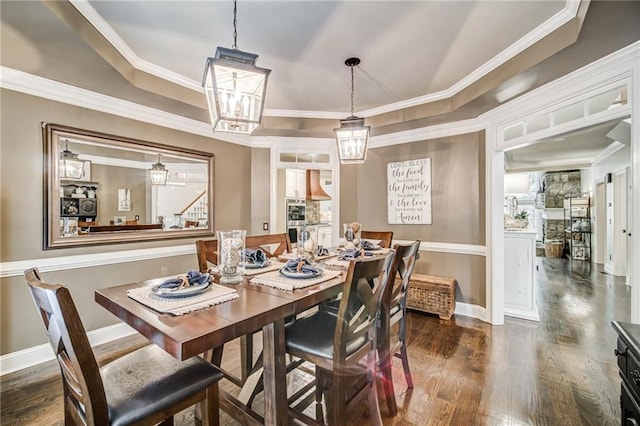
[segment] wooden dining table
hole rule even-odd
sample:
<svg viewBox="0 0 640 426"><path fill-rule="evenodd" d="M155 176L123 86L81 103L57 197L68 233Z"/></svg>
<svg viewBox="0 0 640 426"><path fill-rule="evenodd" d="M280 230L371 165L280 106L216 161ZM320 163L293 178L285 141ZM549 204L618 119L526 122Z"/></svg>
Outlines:
<svg viewBox="0 0 640 426"><path fill-rule="evenodd" d="M151 286L161 283L166 277L147 281L124 284L95 291L95 301L177 359L184 360L201 354L208 350L219 348L226 343L239 337L262 329L263 349L264 417L260 416L241 402L226 392L220 391L221 407L234 417L243 416L242 423L276 425L288 424L284 317L297 314L339 294L342 290L345 274L341 273L338 277L306 288L286 291L253 283L248 276L239 284L226 285L237 289L240 298L180 316L159 313L139 303L127 296L127 290L142 286Z"/></svg>

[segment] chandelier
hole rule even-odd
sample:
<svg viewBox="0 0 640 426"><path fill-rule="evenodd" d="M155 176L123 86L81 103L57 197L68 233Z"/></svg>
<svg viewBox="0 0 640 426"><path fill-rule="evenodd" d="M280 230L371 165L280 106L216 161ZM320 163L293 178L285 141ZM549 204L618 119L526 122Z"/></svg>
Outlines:
<svg viewBox="0 0 640 426"><path fill-rule="evenodd" d="M214 57L207 57L202 84L205 92L212 125L214 131L219 131L251 134L260 124L262 119L267 80L271 70L255 66L258 55L241 51L237 47L237 1L233 0L233 45L231 49L218 46Z"/></svg>
<svg viewBox="0 0 640 426"><path fill-rule="evenodd" d="M65 141L65 148L62 152L62 156L61 161L62 165L61 170L61 177L66 178L79 179L83 177L84 173L84 161L79 159L79 155L74 153L68 149L68 138Z"/></svg>
<svg viewBox="0 0 640 426"><path fill-rule="evenodd" d="M152 165L152 167L149 171L151 181L152 185L166 185L168 171L165 166L165 165L160 162L161 155L158 153L158 161Z"/></svg>
<svg viewBox="0 0 640 426"><path fill-rule="evenodd" d="M345 119L340 120L340 128L334 129L336 136L339 157L341 164L346 164L365 163L367 152L367 147L370 131L370 126L364 126L364 118L354 117L354 72L353 67L360 64L360 58L349 58L345 61L345 65L349 66L351 70L351 115Z"/></svg>

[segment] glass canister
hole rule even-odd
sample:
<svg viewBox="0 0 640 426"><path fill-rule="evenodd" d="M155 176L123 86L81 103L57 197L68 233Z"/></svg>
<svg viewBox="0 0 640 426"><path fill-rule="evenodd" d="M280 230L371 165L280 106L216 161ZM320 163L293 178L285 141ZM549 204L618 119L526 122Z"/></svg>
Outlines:
<svg viewBox="0 0 640 426"><path fill-rule="evenodd" d="M343 225L344 247L347 249L351 249L356 248L360 246L361 238L361 224L357 222L351 223L344 223Z"/></svg>
<svg viewBox="0 0 640 426"><path fill-rule="evenodd" d="M298 228L297 233L297 255L303 258L313 260L315 256L318 246L317 242L318 240L317 236L318 230L316 226L310 225L306 225Z"/></svg>
<svg viewBox="0 0 640 426"><path fill-rule="evenodd" d="M244 269L242 265L242 257L245 247L246 230L230 230L228 231L218 231L218 263L219 273L221 274L220 283L237 283L242 281Z"/></svg>

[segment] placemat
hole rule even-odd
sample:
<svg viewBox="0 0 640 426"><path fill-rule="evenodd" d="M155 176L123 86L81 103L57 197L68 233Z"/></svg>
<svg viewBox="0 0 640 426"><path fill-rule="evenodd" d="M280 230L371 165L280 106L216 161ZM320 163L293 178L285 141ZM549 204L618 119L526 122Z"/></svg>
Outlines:
<svg viewBox="0 0 640 426"><path fill-rule="evenodd" d="M346 260L341 260L337 258L331 258L333 259L328 259L323 262L327 265L340 267L345 269L348 268L350 261Z"/></svg>
<svg viewBox="0 0 640 426"><path fill-rule="evenodd" d="M295 259L299 257L301 257L296 253L284 253L278 256L278 258L282 260L288 260ZM329 254L327 255L320 256L316 256L315 255L314 260L320 260L329 258L337 256L339 254L336 252L329 252Z"/></svg>
<svg viewBox="0 0 640 426"><path fill-rule="evenodd" d="M278 270L285 265L285 263L277 262L276 262L272 260L270 265L262 268L250 269L245 267L244 270L244 275L247 276L251 276L260 274L271 271Z"/></svg>
<svg viewBox="0 0 640 426"><path fill-rule="evenodd" d="M342 271L323 270L322 274L314 278L297 279L283 276L279 271L274 271L259 275L251 278L251 282L288 291L291 291L315 285L322 282L327 281L340 275Z"/></svg>
<svg viewBox="0 0 640 426"><path fill-rule="evenodd" d="M213 284L206 292L194 296L179 298L166 298L155 295L151 291L152 286L146 286L127 290L127 296L159 312L164 313L169 313L178 316L215 305L238 298L239 296L236 290L217 284Z"/></svg>

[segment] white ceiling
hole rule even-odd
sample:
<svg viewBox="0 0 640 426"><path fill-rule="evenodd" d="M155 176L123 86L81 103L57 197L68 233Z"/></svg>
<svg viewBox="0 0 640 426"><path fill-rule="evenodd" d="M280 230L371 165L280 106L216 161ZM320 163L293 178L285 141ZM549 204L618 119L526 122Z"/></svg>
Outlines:
<svg viewBox="0 0 640 426"><path fill-rule="evenodd" d="M344 60L352 56L360 57L362 62L355 73L355 111L364 116L387 109L397 109L451 96L503 63L575 15L578 2L546 1L247 1L239 0L237 7L238 48L259 55L258 66L272 69L265 106L268 115L291 116L342 117L350 105L350 74ZM141 67L146 66L165 77L199 88L206 57L213 55L216 46L231 47L233 40L233 1L73 1L74 6L120 50L129 52Z"/></svg>

